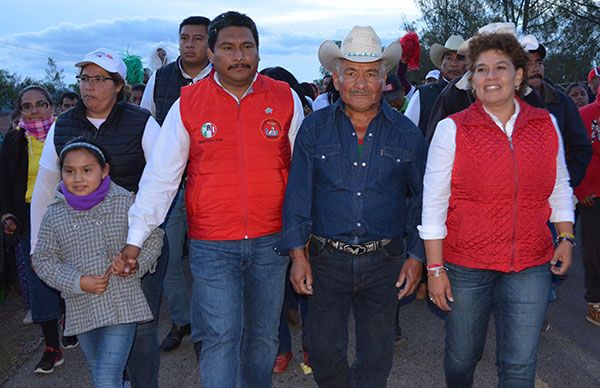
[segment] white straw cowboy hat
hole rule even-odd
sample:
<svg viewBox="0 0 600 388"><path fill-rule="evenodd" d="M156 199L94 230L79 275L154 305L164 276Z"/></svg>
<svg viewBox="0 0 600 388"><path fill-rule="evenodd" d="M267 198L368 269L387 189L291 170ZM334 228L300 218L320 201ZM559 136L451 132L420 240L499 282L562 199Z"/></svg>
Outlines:
<svg viewBox="0 0 600 388"><path fill-rule="evenodd" d="M431 61L437 68L441 68L443 58L446 53L453 51L457 51L462 44L464 43L464 39L459 35L451 35L443 46L441 44L435 43L431 46L430 53L430 57Z"/></svg>
<svg viewBox="0 0 600 388"><path fill-rule="evenodd" d="M319 48L318 55L321 65L330 72L336 72L336 63L338 59L345 59L352 62L367 63L373 62L381 60L384 64L386 74L399 63L402 52L401 44L397 41L394 41L382 51L382 46L381 41L371 26L363 27L355 26L346 36L342 42L340 48L331 40L324 41Z"/></svg>

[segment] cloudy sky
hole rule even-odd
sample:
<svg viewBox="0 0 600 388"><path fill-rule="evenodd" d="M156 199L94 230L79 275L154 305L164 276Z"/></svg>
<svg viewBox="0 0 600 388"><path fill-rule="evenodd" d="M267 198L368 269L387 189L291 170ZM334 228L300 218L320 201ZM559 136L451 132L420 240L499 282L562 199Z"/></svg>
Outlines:
<svg viewBox="0 0 600 388"><path fill-rule="evenodd" d="M413 21L419 17L418 10L412 1L372 0L296 0L270 0L266 1L238 0L221 1L193 0L160 1L150 0L114 0L90 1L60 0L48 1L16 0L0 15L0 67L23 76L42 78L47 58L52 57L65 72L67 84L74 82L74 63L80 60L85 54L99 47L106 47L118 53L127 51L146 59L158 42L171 42L176 49L178 26L181 20L190 15L202 15L210 18L229 10L244 12L254 19L259 29L261 62L258 68L279 65L291 70L301 82L319 78L317 51L319 44L326 39L340 40L355 25L372 25L386 46L404 32L400 30L403 20Z"/></svg>

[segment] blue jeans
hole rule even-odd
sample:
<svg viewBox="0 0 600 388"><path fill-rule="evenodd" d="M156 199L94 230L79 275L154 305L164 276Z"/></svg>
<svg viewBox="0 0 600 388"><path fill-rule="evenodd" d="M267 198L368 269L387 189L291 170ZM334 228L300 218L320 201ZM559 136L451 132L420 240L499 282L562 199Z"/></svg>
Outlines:
<svg viewBox="0 0 600 388"><path fill-rule="evenodd" d="M192 323L192 338L194 342L203 341L200 363L201 385L206 388L259 387L270 387L273 367L278 347L278 328L284 293L284 284L289 258L277 255L273 249L280 234L273 234L263 237L245 240L222 241L190 240L190 263L193 280L191 313Z"/></svg>
<svg viewBox="0 0 600 388"><path fill-rule="evenodd" d="M184 195L185 191L182 187L177 193L165 220L164 227L169 243L169 258L164 280L164 291L169 307L171 321L178 326L184 326L190 324L190 298L184 273L183 260L183 246L187 229L187 220Z"/></svg>
<svg viewBox="0 0 600 388"><path fill-rule="evenodd" d="M278 354L287 353L292 351L292 343L291 334L288 322L286 310L291 309L300 311L301 322L303 327L306 320L307 308L307 299L306 295L299 295L295 292L289 279L289 267L285 283L284 299L283 308L281 312L278 335L279 343ZM302 334L302 342L304 345L305 339L305 333L303 329Z"/></svg>
<svg viewBox="0 0 600 388"><path fill-rule="evenodd" d="M313 277L313 295L308 297L308 312L305 326L307 345L315 380L320 387L342 388L347 387L385 387L392 366L394 335L394 318L397 302L397 289L395 285L402 265L404 254L404 246L402 241L393 241L387 246L377 251L359 256L350 255L329 246L324 246L313 238L309 246L309 254ZM351 369L348 363L347 355L348 335L348 323L350 308L352 308L356 323L356 360Z"/></svg>
<svg viewBox="0 0 600 388"><path fill-rule="evenodd" d="M135 335L136 327L137 323L128 323L126 324L120 324L98 328L78 335L78 338L89 368L93 382L95 387L122 388L123 371L129 355Z"/></svg>
<svg viewBox="0 0 600 388"><path fill-rule="evenodd" d="M62 315L62 299L60 292L44 283L37 275L31 266L31 260L29 255L30 249L30 235L29 230L19 240L19 249L27 253L25 268L27 272L27 279L29 284L30 304L33 322L38 323L60 319Z"/></svg>
<svg viewBox="0 0 600 388"><path fill-rule="evenodd" d="M490 314L494 314L496 326L496 362L499 380L498 387L533 387L535 383L535 371L540 331L544 320L551 284L551 275L549 263L529 268L520 272L505 273L496 271L473 269L455 265L447 264L454 300L451 305L452 311L446 315L446 348L444 362L447 387L471 387L476 366L483 353Z"/></svg>
<svg viewBox="0 0 600 388"><path fill-rule="evenodd" d="M162 285L167 265L169 244L166 236L165 236L162 250L157 262L155 273L147 273L142 279L141 286L154 318L152 321L137 325L135 338L129 359L127 363L127 370L132 388L158 388L158 379L160 363L160 352L157 328L163 284Z"/></svg>

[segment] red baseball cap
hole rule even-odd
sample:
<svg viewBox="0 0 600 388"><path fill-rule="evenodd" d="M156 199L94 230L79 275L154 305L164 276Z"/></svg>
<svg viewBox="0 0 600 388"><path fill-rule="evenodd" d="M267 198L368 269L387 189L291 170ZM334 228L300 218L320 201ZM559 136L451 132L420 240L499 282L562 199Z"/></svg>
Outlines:
<svg viewBox="0 0 600 388"><path fill-rule="evenodd" d="M588 82L591 82L592 79L596 77L600 77L600 67L595 67L597 68L592 68L588 74Z"/></svg>

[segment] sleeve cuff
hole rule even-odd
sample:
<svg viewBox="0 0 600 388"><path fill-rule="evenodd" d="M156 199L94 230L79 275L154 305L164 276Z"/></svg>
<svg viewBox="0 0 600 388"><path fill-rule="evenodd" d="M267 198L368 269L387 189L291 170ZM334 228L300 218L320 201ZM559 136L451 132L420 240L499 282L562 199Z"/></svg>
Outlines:
<svg viewBox="0 0 600 388"><path fill-rule="evenodd" d="M561 210L563 211L556 211L552 212L550 219L550 222L554 223L561 222L569 222L574 223L574 213L575 212L571 211Z"/></svg>
<svg viewBox="0 0 600 388"><path fill-rule="evenodd" d="M424 240L430 240L441 239L445 238L447 234L447 230L446 226L428 225L420 225L416 227L418 228L420 238Z"/></svg>
<svg viewBox="0 0 600 388"><path fill-rule="evenodd" d="M86 292L81 289L81 279L82 275L79 275L75 277L74 282L72 289L72 292L75 294L83 294Z"/></svg>
<svg viewBox="0 0 600 388"><path fill-rule="evenodd" d="M133 245L139 248L143 246L144 241L148 238L149 234L143 230L129 229L127 238L126 243L130 245Z"/></svg>

